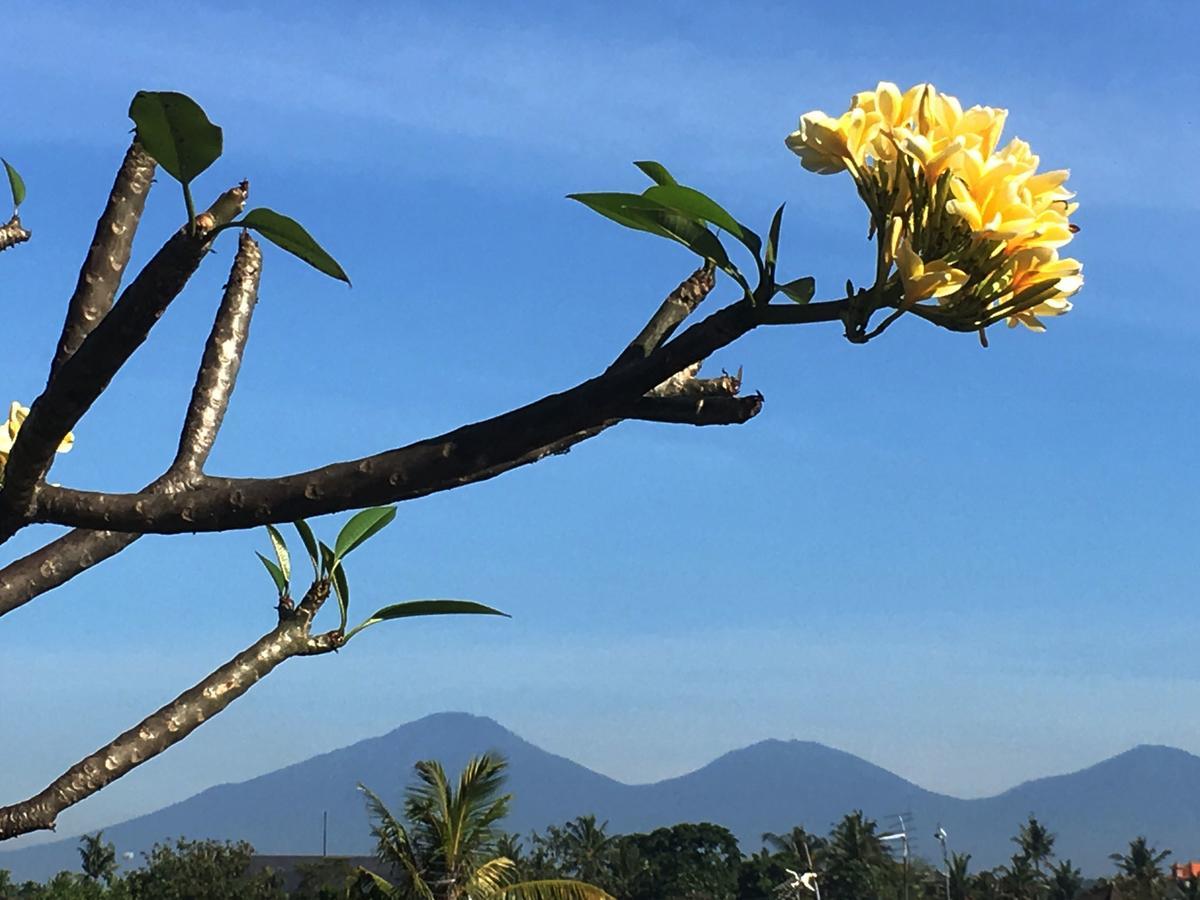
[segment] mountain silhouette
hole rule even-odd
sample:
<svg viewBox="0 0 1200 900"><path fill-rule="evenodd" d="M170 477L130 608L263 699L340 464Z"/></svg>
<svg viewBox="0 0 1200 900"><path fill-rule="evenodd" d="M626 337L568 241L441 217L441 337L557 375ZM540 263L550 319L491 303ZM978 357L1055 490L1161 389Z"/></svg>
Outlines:
<svg viewBox="0 0 1200 900"><path fill-rule="evenodd" d="M492 749L508 757L512 812L504 827L523 835L591 812L614 833L641 831L685 821L710 821L729 827L747 853L760 848L763 831L785 831L798 824L820 834L854 808L893 828L896 814L911 813L914 852L934 859L941 851L931 834L939 823L950 833L951 849L972 854L972 868L988 868L1008 860L1015 848L1010 839L1031 812L1057 835L1055 852L1094 876L1111 870L1108 853L1126 849L1129 840L1142 833L1161 849L1171 848L1182 857L1200 855L1200 757L1168 747L1140 746L1076 773L1029 781L993 797L965 800L932 792L850 754L812 742L768 740L731 752L690 773L651 784L627 785L536 747L490 719L461 713L438 713L407 724L392 731L237 784L218 785L163 809L105 828L104 833L122 852L147 850L156 842L179 836L250 841L260 853L320 853L322 812L328 812L330 854L369 854L373 848L359 782L372 788L397 811L417 760L437 759L453 774L473 755ZM78 868L77 837L0 853L0 868L11 869L16 880L45 878L62 869Z"/></svg>

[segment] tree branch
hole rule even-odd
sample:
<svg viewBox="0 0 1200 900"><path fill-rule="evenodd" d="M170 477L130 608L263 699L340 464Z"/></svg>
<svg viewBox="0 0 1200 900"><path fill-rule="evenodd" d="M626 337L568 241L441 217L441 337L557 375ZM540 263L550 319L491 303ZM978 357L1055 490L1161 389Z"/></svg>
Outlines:
<svg viewBox="0 0 1200 900"><path fill-rule="evenodd" d="M620 355L610 368L615 368L629 361L645 357L664 342L680 323L686 320L715 286L714 266L710 261L694 272L669 294L643 329Z"/></svg>
<svg viewBox="0 0 1200 900"><path fill-rule="evenodd" d="M630 418L656 422L702 426L715 425L743 424L761 411L765 399L758 393L752 396L742 397L687 395L643 398L634 405Z"/></svg>
<svg viewBox="0 0 1200 900"><path fill-rule="evenodd" d="M679 371L724 347L759 324L764 310L739 301L707 317L641 360L633 360L562 393L554 394L520 408L399 449L278 478L263 479L203 478L195 489L173 498L142 494L110 494L76 491L42 484L38 487L31 520L98 529L168 533L240 529L379 504L399 502L481 481L570 448L629 415L644 394ZM840 321L847 301L841 300L792 307L792 323Z"/></svg>
<svg viewBox="0 0 1200 900"><path fill-rule="evenodd" d="M122 294L117 303L84 340L79 349L64 362L41 396L35 400L12 448L6 468L4 488L0 490L0 543L8 538L26 522L33 509L36 489L49 467L59 443L106 388L112 378L147 337L150 330L181 291L211 246L214 228L232 219L243 206L246 192L242 185L220 197L209 212L199 217L207 225L193 234L186 226L170 238ZM223 218L217 219L212 210L219 210Z"/></svg>
<svg viewBox="0 0 1200 900"><path fill-rule="evenodd" d="M251 320L257 302L262 263L260 247L244 230L239 239L239 246L212 330L207 341L182 431L176 457L171 467L172 472L189 476L199 475L209 455L222 422L240 369Z"/></svg>
<svg viewBox="0 0 1200 900"><path fill-rule="evenodd" d="M129 259L134 238L154 176L155 162L135 140L129 148L119 169L106 206L97 223L94 237L80 272L76 288L70 300L58 347L50 371L50 380L110 309Z"/></svg>
<svg viewBox="0 0 1200 900"><path fill-rule="evenodd" d="M341 645L338 634L311 635L310 629L312 617L328 595L328 581L315 582L297 610L280 614L280 624L215 671L151 715L63 773L37 795L19 803L0 808L0 841L33 831L53 828L58 814L176 744L209 719L220 713L287 658L331 652Z"/></svg>
<svg viewBox="0 0 1200 900"><path fill-rule="evenodd" d="M30 239L32 233L22 227L19 217L15 212L10 219L0 227L0 252Z"/></svg>
<svg viewBox="0 0 1200 900"><path fill-rule="evenodd" d="M240 367L256 302L262 259L258 245L247 233L241 235L227 285L205 346L179 442L179 451L169 470L145 488L143 492L169 494L180 492L198 476L224 417ZM122 551L142 535L135 533L77 529L0 570L0 617Z"/></svg>

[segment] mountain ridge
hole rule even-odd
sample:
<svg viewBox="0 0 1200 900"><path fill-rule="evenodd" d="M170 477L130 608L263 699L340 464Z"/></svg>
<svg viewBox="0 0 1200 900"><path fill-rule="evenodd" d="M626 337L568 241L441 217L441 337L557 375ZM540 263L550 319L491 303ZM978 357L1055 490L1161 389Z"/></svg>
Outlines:
<svg viewBox="0 0 1200 900"><path fill-rule="evenodd" d="M436 758L452 773L471 756L492 749L508 757L513 805L506 827L523 835L591 812L614 833L642 831L683 821L713 821L731 829L748 853L759 848L763 831L785 831L798 824L822 834L844 814L858 808L890 828L887 817L904 810L915 814L914 852L937 856L931 832L940 823L951 833L951 849L972 853L972 864L987 868L1006 861L1013 848L1009 839L1032 811L1060 836L1055 848L1089 874L1101 874L1111 868L1107 857L1139 833L1184 855L1200 855L1200 808L1190 808L1187 798L1200 796L1200 758L1179 748L1143 744L1074 772L1029 780L990 797L965 799L934 792L851 753L811 741L770 738L731 750L690 772L651 783L628 784L540 748L490 718L463 713L433 713L389 731L243 781L213 785L184 800L107 827L104 834L122 851L147 851L154 842L179 836L248 839L260 853L319 853L321 813L329 812L331 853L370 853L369 825L357 784L366 783L396 809L417 759ZM63 868L77 868L77 836L0 853L0 868L10 868L17 879L48 877Z"/></svg>

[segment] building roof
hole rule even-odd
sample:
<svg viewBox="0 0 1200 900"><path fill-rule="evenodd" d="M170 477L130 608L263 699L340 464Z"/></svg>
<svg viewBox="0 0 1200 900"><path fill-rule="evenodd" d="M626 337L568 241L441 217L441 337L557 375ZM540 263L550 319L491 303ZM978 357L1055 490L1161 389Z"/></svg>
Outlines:
<svg viewBox="0 0 1200 900"><path fill-rule="evenodd" d="M1176 863L1172 865L1172 875L1178 880L1191 880L1200 877L1200 861L1192 861L1184 863Z"/></svg>

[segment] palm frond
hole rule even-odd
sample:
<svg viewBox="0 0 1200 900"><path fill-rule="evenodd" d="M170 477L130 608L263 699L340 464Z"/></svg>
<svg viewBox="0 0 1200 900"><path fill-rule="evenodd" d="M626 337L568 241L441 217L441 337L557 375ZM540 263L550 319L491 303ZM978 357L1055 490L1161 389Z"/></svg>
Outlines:
<svg viewBox="0 0 1200 900"><path fill-rule="evenodd" d="M382 892L385 897L392 897L396 895L396 888L384 878L369 870L360 866L349 890L349 896L362 896L373 895L370 885Z"/></svg>
<svg viewBox="0 0 1200 900"><path fill-rule="evenodd" d="M432 900L432 894L421 874L421 864L407 831L375 793L361 783L357 786L366 796L372 822L371 834L377 841L376 855L381 861L401 866L408 875L413 889L419 897ZM378 882L383 880L370 873Z"/></svg>
<svg viewBox="0 0 1200 900"><path fill-rule="evenodd" d="M405 804L406 816L422 836L422 842L428 845L429 850L447 858L448 868L457 854L451 811L452 800L450 787L442 766L435 760L418 761L414 767L420 784L408 788Z"/></svg>
<svg viewBox="0 0 1200 900"><path fill-rule="evenodd" d="M501 856L490 859L479 866L472 875L469 883L468 894L472 896L490 897L501 891L514 876L516 865L510 858Z"/></svg>
<svg viewBox="0 0 1200 900"><path fill-rule="evenodd" d="M549 880L529 881L508 885L489 897L489 900L616 900L601 888L582 882L565 879L547 879Z"/></svg>
<svg viewBox="0 0 1200 900"><path fill-rule="evenodd" d="M506 778L507 762L502 756L486 753L470 760L460 775L457 791L453 799L453 813L456 835L461 846L482 847L493 844L500 835L494 825L507 816L511 799L511 794L498 795Z"/></svg>

